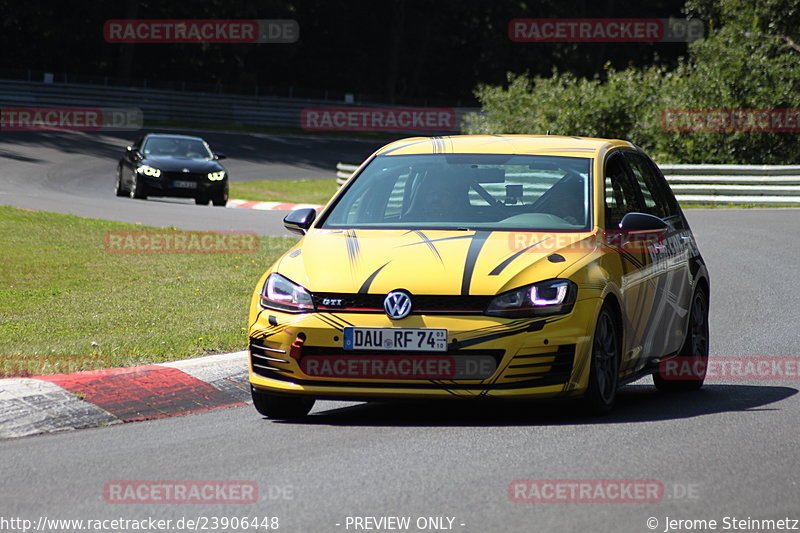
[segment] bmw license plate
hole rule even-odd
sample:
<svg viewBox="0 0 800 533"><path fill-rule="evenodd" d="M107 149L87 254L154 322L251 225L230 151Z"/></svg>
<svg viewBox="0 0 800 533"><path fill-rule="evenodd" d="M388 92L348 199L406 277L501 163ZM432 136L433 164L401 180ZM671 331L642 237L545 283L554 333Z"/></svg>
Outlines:
<svg viewBox="0 0 800 533"><path fill-rule="evenodd" d="M344 330L344 337L343 348L349 350L381 350L443 352L447 350L447 329L397 328L369 328L347 327Z"/></svg>
<svg viewBox="0 0 800 533"><path fill-rule="evenodd" d="M191 189L197 188L197 182L177 180L173 181L173 186L177 188L193 188Z"/></svg>

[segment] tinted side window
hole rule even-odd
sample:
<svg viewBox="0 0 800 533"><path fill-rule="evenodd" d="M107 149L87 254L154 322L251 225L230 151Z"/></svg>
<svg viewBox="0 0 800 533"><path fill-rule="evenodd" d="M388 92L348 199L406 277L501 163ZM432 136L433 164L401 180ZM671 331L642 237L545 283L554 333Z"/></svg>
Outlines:
<svg viewBox="0 0 800 533"><path fill-rule="evenodd" d="M655 183L665 201L669 216L680 217L681 212L678 203L672 190L660 170L649 157L642 158L646 161L655 179Z"/></svg>
<svg viewBox="0 0 800 533"><path fill-rule="evenodd" d="M640 211L635 189L628 174L625 161L620 153L616 153L606 160L605 175L606 228L616 228L624 215L629 212Z"/></svg>
<svg viewBox="0 0 800 533"><path fill-rule="evenodd" d="M658 184L658 176L654 175L654 170L647 159L639 154L626 151L625 156L629 164L637 186L640 190L644 203L644 212L663 218L668 218L670 215L667 203Z"/></svg>

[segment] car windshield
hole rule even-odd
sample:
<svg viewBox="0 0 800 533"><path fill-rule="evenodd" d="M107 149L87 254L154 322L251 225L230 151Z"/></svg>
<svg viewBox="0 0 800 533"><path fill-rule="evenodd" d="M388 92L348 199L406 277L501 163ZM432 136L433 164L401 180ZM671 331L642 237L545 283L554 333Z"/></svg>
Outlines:
<svg viewBox="0 0 800 533"><path fill-rule="evenodd" d="M458 154L377 156L355 179L322 221L322 228L429 229L464 229L578 231L588 229L590 220L589 201L591 158L528 155Z"/></svg>
<svg viewBox="0 0 800 533"><path fill-rule="evenodd" d="M213 157L211 153L204 142L198 139L193 139L170 137L149 137L144 145L143 149L144 155L198 159L209 159Z"/></svg>

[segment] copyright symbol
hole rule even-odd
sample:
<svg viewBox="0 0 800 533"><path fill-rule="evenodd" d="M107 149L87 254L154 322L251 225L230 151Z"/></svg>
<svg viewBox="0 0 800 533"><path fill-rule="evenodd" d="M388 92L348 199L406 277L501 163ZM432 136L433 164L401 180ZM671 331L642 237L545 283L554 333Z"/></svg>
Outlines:
<svg viewBox="0 0 800 533"><path fill-rule="evenodd" d="M655 517L651 517L647 519L647 527L650 529L656 529L658 526L658 519Z"/></svg>

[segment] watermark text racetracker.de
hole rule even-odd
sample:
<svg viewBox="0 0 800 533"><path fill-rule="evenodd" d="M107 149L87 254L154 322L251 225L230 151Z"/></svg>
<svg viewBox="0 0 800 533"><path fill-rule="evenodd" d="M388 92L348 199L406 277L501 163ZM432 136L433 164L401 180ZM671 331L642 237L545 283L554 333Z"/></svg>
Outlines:
<svg viewBox="0 0 800 533"><path fill-rule="evenodd" d="M0 112L0 131L64 130L85 131L113 130L132 131L141 129L143 122L143 116L141 110L137 108L77 107L1 107Z"/></svg>
<svg viewBox="0 0 800 533"><path fill-rule="evenodd" d="M680 132L800 132L800 109L794 108L776 108L754 109L739 108L679 109L663 109L660 116L661 128L665 131Z"/></svg>
<svg viewBox="0 0 800 533"><path fill-rule="evenodd" d="M579 18L520 18L511 20L508 25L508 38L514 42L535 43L576 42L689 42L704 38L704 27L701 21L694 19L651 19Z"/></svg>
<svg viewBox="0 0 800 533"><path fill-rule="evenodd" d="M419 108L387 107L348 107L330 107L308 108L303 109L301 113L300 125L304 130L339 131L456 131L458 127L456 113L453 108Z"/></svg>
<svg viewBox="0 0 800 533"><path fill-rule="evenodd" d="M800 381L800 356L716 356L705 359L683 356L661 361L659 365L659 373L662 378L669 380L685 380L705 376L705 381L725 381L776 380Z"/></svg>
<svg viewBox="0 0 800 533"><path fill-rule="evenodd" d="M0 377L22 377L49 374L69 374L77 372L93 370L99 368L107 368L112 365L108 357L97 355L55 355L49 354L45 356L39 355L14 355L0 356Z"/></svg>
<svg viewBox="0 0 800 533"><path fill-rule="evenodd" d="M299 25L296 20L286 19L115 19L106 21L103 28L104 37L107 43L227 43L231 44L262 43L295 43L299 38Z"/></svg>
<svg viewBox="0 0 800 533"><path fill-rule="evenodd" d="M234 504L249 504L256 503L259 498L259 485L253 481L221 481L217 480L195 481L190 480L182 481L122 480L108 481L103 488L104 499L107 503L116 504L207 504L211 503Z"/></svg>
<svg viewBox="0 0 800 533"><path fill-rule="evenodd" d="M162 230L127 230L125 231L109 231L104 236L104 248L107 253L116 254L150 254L191 253L252 253L258 250L260 240L254 232L213 232Z"/></svg>
<svg viewBox="0 0 800 533"><path fill-rule="evenodd" d="M511 482L508 487L508 498L514 503L615 503L622 504L645 503L657 503L666 500L697 500L700 496L700 484L671 482L653 479L519 479Z"/></svg>

